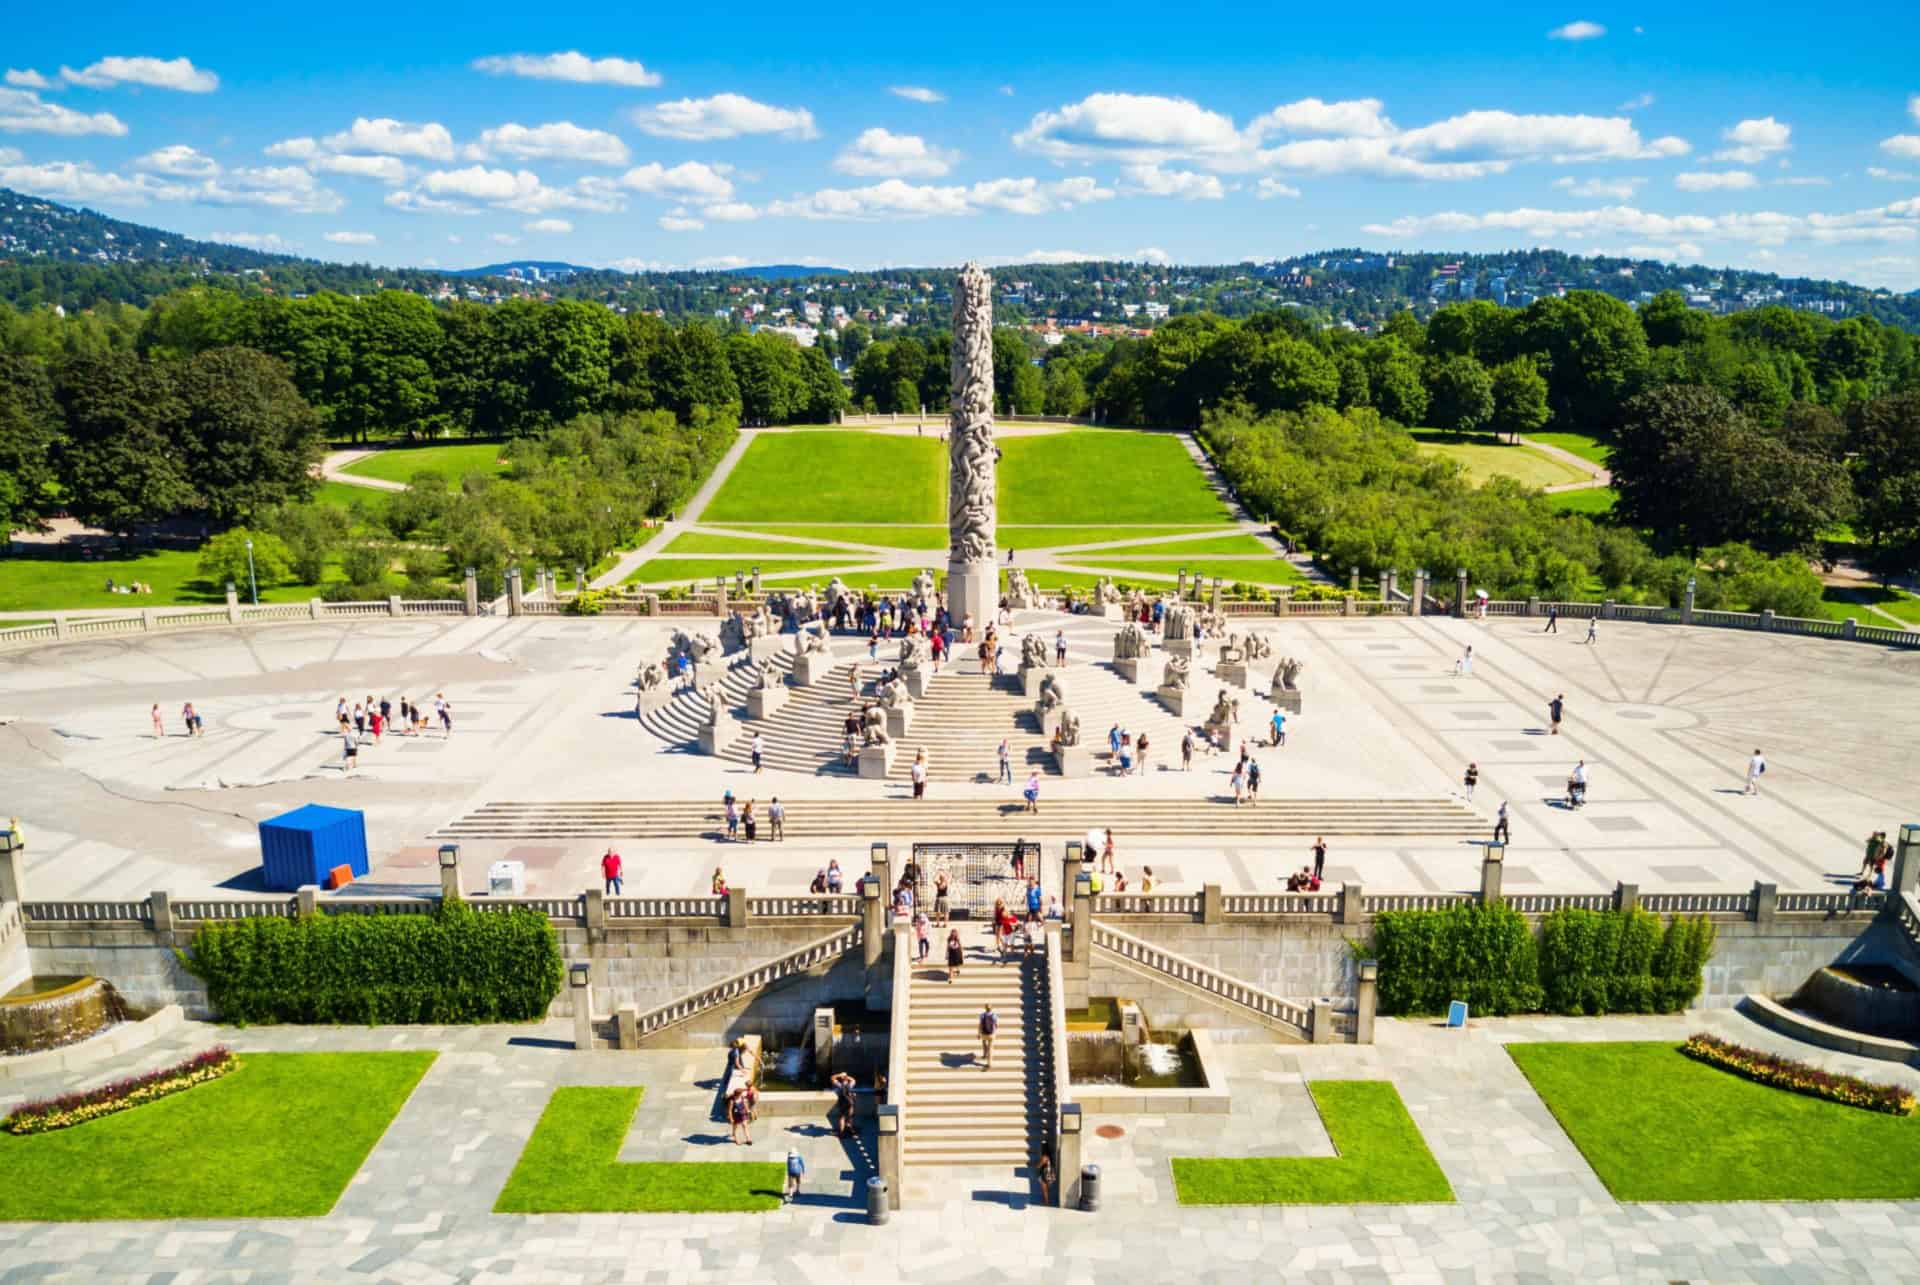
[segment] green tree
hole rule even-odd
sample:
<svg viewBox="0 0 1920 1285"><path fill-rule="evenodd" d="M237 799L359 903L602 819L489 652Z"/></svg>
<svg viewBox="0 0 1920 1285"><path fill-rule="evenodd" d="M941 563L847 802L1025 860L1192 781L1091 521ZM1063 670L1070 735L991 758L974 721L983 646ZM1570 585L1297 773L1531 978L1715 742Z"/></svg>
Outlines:
<svg viewBox="0 0 1920 1285"><path fill-rule="evenodd" d="M1497 432L1505 434L1512 440L1542 428L1549 420L1546 383L1530 358L1521 357L1495 367L1491 373L1492 379L1493 413L1490 426Z"/></svg>
<svg viewBox="0 0 1920 1285"><path fill-rule="evenodd" d="M177 441L185 416L171 368L143 360L130 351L72 358L58 370L55 387L67 430L56 453L61 491L66 509L80 521L122 533L189 509L195 497Z"/></svg>
<svg viewBox="0 0 1920 1285"><path fill-rule="evenodd" d="M185 412L177 445L187 477L197 494L198 507L223 526L310 494L322 446L315 417L278 360L248 348L217 348L199 354L180 366L176 386Z"/></svg>
<svg viewBox="0 0 1920 1285"><path fill-rule="evenodd" d="M1632 308L1618 299L1592 291L1575 290L1563 297L1539 299L1522 312L1516 337L1519 350L1535 355L1548 381L1549 405L1557 422L1566 428L1601 433L1616 420L1625 401L1641 389L1646 379L1650 361L1645 335Z"/></svg>
<svg viewBox="0 0 1920 1285"><path fill-rule="evenodd" d="M1043 413L1054 416L1073 417L1086 414L1089 399L1081 372L1070 362L1048 361L1044 376Z"/></svg>
<svg viewBox="0 0 1920 1285"><path fill-rule="evenodd" d="M1423 380L1419 359L1396 338L1386 337L1371 344L1366 352L1371 405L1389 419L1406 426L1418 426L1424 423L1428 407L1428 392Z"/></svg>
<svg viewBox="0 0 1920 1285"><path fill-rule="evenodd" d="M267 532L280 540L287 550L294 579L301 584L317 584L323 579L326 565L346 539L351 523L347 514L336 506L321 504L292 504L282 506L267 515L264 524Z"/></svg>
<svg viewBox="0 0 1920 1285"><path fill-rule="evenodd" d="M1920 568L1920 388L1899 394L1880 398L1855 409L1853 432L1856 466L1855 481L1860 500L1858 527L1871 546L1871 563L1885 577Z"/></svg>
<svg viewBox="0 0 1920 1285"><path fill-rule="evenodd" d="M1659 293L1640 310L1640 320L1649 345L1656 347L1676 347L1700 343L1703 338L1711 319L1707 313L1689 307L1683 294L1676 290L1666 290Z"/></svg>
<svg viewBox="0 0 1920 1285"><path fill-rule="evenodd" d="M243 599L249 594L249 559L251 555L252 580L263 587L287 582L293 574L293 556L279 536L266 531L254 531L244 527L235 527L208 540L201 548L196 566L199 575L219 586L230 583L235 585Z"/></svg>
<svg viewBox="0 0 1920 1285"><path fill-rule="evenodd" d="M439 400L435 372L442 333L431 302L410 293L388 289L357 303L351 380L335 418L334 428L352 433L356 441L402 433L411 436L430 436L439 428L433 417Z"/></svg>
<svg viewBox="0 0 1920 1285"><path fill-rule="evenodd" d="M0 354L0 527L9 532L22 528L41 529L43 517L55 507L55 458L63 427L51 380L41 362L29 358Z"/></svg>
<svg viewBox="0 0 1920 1285"><path fill-rule="evenodd" d="M846 388L826 352L816 347L801 350L799 417L810 423L833 423L847 404Z"/></svg>
<svg viewBox="0 0 1920 1285"><path fill-rule="evenodd" d="M684 422L692 418L695 407L704 407L716 414L739 415L740 393L729 362L724 341L713 328L700 321L682 326L673 333L674 342L663 366L660 390L664 398L662 404Z"/></svg>
<svg viewBox="0 0 1920 1285"><path fill-rule="evenodd" d="M1045 386L1040 370L1029 363L1024 362L1015 369L1012 392L1012 405L1015 413L1025 415L1037 415L1043 412L1045 400Z"/></svg>
<svg viewBox="0 0 1920 1285"><path fill-rule="evenodd" d="M1429 420L1434 426L1455 434L1464 435L1476 431L1492 417L1495 408L1492 380L1483 365L1472 356L1459 355L1437 360L1429 359L1427 378L1429 393Z"/></svg>
<svg viewBox="0 0 1920 1285"><path fill-rule="evenodd" d="M1263 410L1299 410L1311 405L1334 406L1339 394L1339 372L1333 361L1311 343L1282 334L1275 334L1260 345L1250 374L1249 387L1255 406Z"/></svg>

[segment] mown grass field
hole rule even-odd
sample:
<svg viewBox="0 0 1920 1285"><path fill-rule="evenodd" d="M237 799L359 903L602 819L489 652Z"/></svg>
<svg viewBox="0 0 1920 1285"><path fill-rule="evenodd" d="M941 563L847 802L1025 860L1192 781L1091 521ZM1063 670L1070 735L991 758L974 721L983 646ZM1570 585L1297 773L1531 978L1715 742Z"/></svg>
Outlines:
<svg viewBox="0 0 1920 1285"><path fill-rule="evenodd" d="M1144 572L1176 577L1183 567L1192 576L1200 576L1210 580L1216 576L1226 581L1274 586L1306 583L1306 579L1292 564L1277 558L1164 558L1142 559L1111 558L1100 553L1072 559L1072 566L1110 568L1116 576Z"/></svg>
<svg viewBox="0 0 1920 1285"><path fill-rule="evenodd" d="M1089 431L1004 439L998 471L998 520L1009 525L1096 524L1120 522L1199 524L1226 520L1227 512L1177 435L1106 430Z"/></svg>
<svg viewBox="0 0 1920 1285"><path fill-rule="evenodd" d="M132 608L216 604L225 602L224 586L202 578L197 570L198 552L169 549L95 561L18 554L0 559L0 610L78 610L94 608ZM300 602L314 597L318 586L291 584L260 587L260 602ZM119 585L138 581L152 586L152 594L133 595L112 593L105 587L109 577ZM325 583L342 579L337 563L328 565ZM239 585L242 602L250 600L247 585Z"/></svg>
<svg viewBox="0 0 1920 1285"><path fill-rule="evenodd" d="M1861 624L1885 626L1888 622L1867 607L1868 603L1910 625L1920 625L1920 598L1901 590L1872 585L1860 585L1851 587L1827 586L1822 595L1821 614L1829 619L1841 620L1854 616Z"/></svg>
<svg viewBox="0 0 1920 1285"><path fill-rule="evenodd" d="M946 457L944 444L932 437L901 437L854 431L824 431L799 434L764 434L755 439L700 517L710 523L826 522L831 523L941 523L946 515Z"/></svg>
<svg viewBox="0 0 1920 1285"><path fill-rule="evenodd" d="M673 539L662 552L677 554L731 554L788 557L816 554L845 555L850 551L823 544L779 541L703 532L687 532Z"/></svg>
<svg viewBox="0 0 1920 1285"><path fill-rule="evenodd" d="M1506 1050L1610 1192L1619 1200L1667 1202L1912 1199L1920 1196L1920 1117L1894 1117L1765 1086L1686 1057L1669 1042L1511 1043Z"/></svg>
<svg viewBox="0 0 1920 1285"><path fill-rule="evenodd" d="M912 550L945 550L950 543L946 525L854 525L786 523L744 525L728 522L728 526L736 530L824 540L832 540Z"/></svg>
<svg viewBox="0 0 1920 1285"><path fill-rule="evenodd" d="M1608 443L1590 434L1573 431L1544 431L1525 435L1527 440L1555 446L1603 467L1607 465L1612 450Z"/></svg>
<svg viewBox="0 0 1920 1285"><path fill-rule="evenodd" d="M1546 498L1547 502L1555 508L1565 512L1579 513L1594 517L1601 517L1611 513L1618 499L1618 493L1613 487L1594 487L1549 494Z"/></svg>
<svg viewBox="0 0 1920 1285"><path fill-rule="evenodd" d="M724 576L731 580L737 571L751 574L754 565L760 567L763 578L791 575L818 569L858 564L863 560L857 553L836 558L775 559L752 555L729 557L693 558L656 557L641 564L623 582L631 584L662 585L696 581L711 582L715 577Z"/></svg>
<svg viewBox="0 0 1920 1285"><path fill-rule="evenodd" d="M1002 524L996 530L996 543L1004 556L1005 549L1042 549L1066 546L1119 541L1149 542L1171 535L1186 535L1218 530L1218 526L1127 526L1121 525L1045 526Z"/></svg>
<svg viewBox="0 0 1920 1285"><path fill-rule="evenodd" d="M316 486L311 502L349 510L359 507L371 517L378 515L390 501L395 493L337 481L323 481Z"/></svg>
<svg viewBox="0 0 1920 1285"><path fill-rule="evenodd" d="M483 443L390 448L379 450L341 469L345 473L399 483L408 483L418 472L431 471L443 474L452 485L457 485L461 478L471 473L502 475L508 470L502 460L504 444Z"/></svg>
<svg viewBox="0 0 1920 1285"><path fill-rule="evenodd" d="M349 1053L243 1054L238 1068L224 1077L160 1100L64 1130L21 1138L0 1132L0 1222L214 1218L315 1217L329 1212L436 1057L434 1052Z"/></svg>
<svg viewBox="0 0 1920 1285"><path fill-rule="evenodd" d="M1422 452L1453 460L1462 466L1470 480L1480 484L1495 476L1507 476L1530 486L1542 487L1586 480L1589 475L1574 466L1523 445L1511 445L1491 435L1477 434L1460 437L1434 429L1417 429L1412 432Z"/></svg>
<svg viewBox="0 0 1920 1285"><path fill-rule="evenodd" d="M1118 545L1077 556L1112 556L1132 558L1151 557L1193 557L1211 555L1253 556L1270 558L1275 556L1275 549L1251 534L1237 534L1202 539Z"/></svg>

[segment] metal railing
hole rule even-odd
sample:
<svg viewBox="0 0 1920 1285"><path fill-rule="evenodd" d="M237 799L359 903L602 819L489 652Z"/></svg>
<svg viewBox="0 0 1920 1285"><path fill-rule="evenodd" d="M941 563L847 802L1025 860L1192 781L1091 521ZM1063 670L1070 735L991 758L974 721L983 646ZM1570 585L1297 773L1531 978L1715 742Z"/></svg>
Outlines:
<svg viewBox="0 0 1920 1285"><path fill-rule="evenodd" d="M1305 1039L1310 1039L1310 1010L1219 971L1095 920L1091 925L1091 942L1095 948L1105 950L1134 965L1245 1009L1269 1025L1285 1027Z"/></svg>
<svg viewBox="0 0 1920 1285"><path fill-rule="evenodd" d="M641 1040L713 1010L746 998L774 984L832 960L861 944L863 933L862 924L858 921L833 933L686 994L639 1015L636 1027Z"/></svg>

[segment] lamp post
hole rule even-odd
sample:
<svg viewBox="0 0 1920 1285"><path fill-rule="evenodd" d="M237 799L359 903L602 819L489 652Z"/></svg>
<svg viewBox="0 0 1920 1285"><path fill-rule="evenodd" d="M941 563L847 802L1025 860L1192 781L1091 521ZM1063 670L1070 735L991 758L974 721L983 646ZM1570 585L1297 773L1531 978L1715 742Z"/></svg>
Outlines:
<svg viewBox="0 0 1920 1285"><path fill-rule="evenodd" d="M576 1050L585 1051L592 1049L593 1040L591 1009L590 966L586 961L570 963L568 977L574 1022Z"/></svg>
<svg viewBox="0 0 1920 1285"><path fill-rule="evenodd" d="M456 844L446 844L439 847L438 856L443 900L459 900L459 871L460 847Z"/></svg>
<svg viewBox="0 0 1920 1285"><path fill-rule="evenodd" d="M247 552L249 571L250 593L252 604L258 606L257 578L255 574L254 555L254 541L250 538L245 541L245 547Z"/></svg>

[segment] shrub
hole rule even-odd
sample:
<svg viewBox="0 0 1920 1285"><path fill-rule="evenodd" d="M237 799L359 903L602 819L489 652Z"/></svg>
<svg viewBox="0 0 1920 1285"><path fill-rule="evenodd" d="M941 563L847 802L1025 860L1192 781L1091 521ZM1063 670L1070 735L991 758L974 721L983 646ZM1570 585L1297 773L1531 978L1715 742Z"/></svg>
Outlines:
<svg viewBox="0 0 1920 1285"><path fill-rule="evenodd" d="M321 914L295 919L269 918L203 923L181 962L207 986L211 1006L228 1022L405 1024L521 1021L542 1018L562 983L562 966L553 927L545 913L526 908L484 913L452 899L427 915Z"/></svg>
<svg viewBox="0 0 1920 1285"><path fill-rule="evenodd" d="M1824 1070L1799 1061L1742 1046L1707 1034L1695 1033L1679 1047L1685 1055L1765 1085L1868 1110L1904 1116L1916 1113L1916 1095L1902 1086L1879 1083Z"/></svg>
<svg viewBox="0 0 1920 1285"><path fill-rule="evenodd" d="M1704 915L1685 920L1677 916L1669 920L1663 937L1652 958L1651 979L1654 1006L1658 1012L1683 1011L1698 996L1703 986L1703 967L1712 956L1717 929Z"/></svg>
<svg viewBox="0 0 1920 1285"><path fill-rule="evenodd" d="M36 1134L71 1127L178 1093L227 1074L238 1065L229 1047L218 1045L175 1065L87 1090L47 1099L29 1101L12 1110L4 1122L5 1131L18 1135Z"/></svg>
<svg viewBox="0 0 1920 1285"><path fill-rule="evenodd" d="M1661 937L1658 917L1644 911L1600 911L1569 909L1548 914L1540 924L1540 971L1546 1010L1570 1015L1656 1011L1652 964Z"/></svg>
<svg viewBox="0 0 1920 1285"><path fill-rule="evenodd" d="M1542 1000L1535 938L1524 916L1506 907L1465 904L1442 910L1386 912L1377 917L1369 952L1379 963L1378 1011L1389 1016L1443 1012L1450 1000L1463 999L1476 1011L1499 1015L1537 1010Z"/></svg>
<svg viewBox="0 0 1920 1285"><path fill-rule="evenodd" d="M568 602L567 609L568 614L582 616L598 615L603 613L610 591L602 589L587 589L578 593Z"/></svg>

